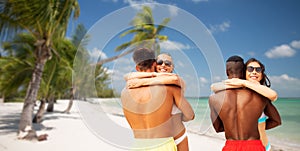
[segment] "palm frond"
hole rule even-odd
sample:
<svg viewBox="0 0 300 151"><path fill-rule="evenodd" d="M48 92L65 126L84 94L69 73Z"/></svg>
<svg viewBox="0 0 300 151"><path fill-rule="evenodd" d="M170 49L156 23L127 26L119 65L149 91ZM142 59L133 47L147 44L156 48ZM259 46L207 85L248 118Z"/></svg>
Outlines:
<svg viewBox="0 0 300 151"><path fill-rule="evenodd" d="M28 83L33 71L33 64L18 59L13 57L2 57L1 59L0 57L0 62L2 65L0 68L0 69L2 72L0 79L1 79L0 83L0 91L6 92L4 93L6 94L11 94L17 92L20 86L25 85Z"/></svg>
<svg viewBox="0 0 300 151"><path fill-rule="evenodd" d="M119 36L122 37L123 37L129 34L140 33L138 32L143 32L143 29L139 28L138 29L134 29L128 30L124 32Z"/></svg>
<svg viewBox="0 0 300 151"><path fill-rule="evenodd" d="M157 35L157 37L160 41L164 41L168 40L168 36L162 35Z"/></svg>
<svg viewBox="0 0 300 151"><path fill-rule="evenodd" d="M16 57L20 59L29 59L34 57L34 42L37 40L33 36L27 33L20 33L14 37L12 41L8 41L3 43L3 49L5 53L6 51L8 55Z"/></svg>
<svg viewBox="0 0 300 151"><path fill-rule="evenodd" d="M165 18L162 23L158 25L157 30L156 32L159 33L163 30L170 21L172 19L168 18Z"/></svg>
<svg viewBox="0 0 300 151"><path fill-rule="evenodd" d="M132 43L133 42L128 42L124 43L121 45L115 48L115 51L118 51L123 50L129 47Z"/></svg>
<svg viewBox="0 0 300 151"><path fill-rule="evenodd" d="M7 40L9 37L9 35L14 36L18 31L25 30L35 35L39 38L57 36L64 36L68 25L69 17L72 13L74 18L76 18L79 16L80 10L77 0L48 0L47 2L38 0L16 0L4 1L0 2L0 31L2 40Z"/></svg>
<svg viewBox="0 0 300 151"><path fill-rule="evenodd" d="M83 24L79 24L76 29L75 32L72 36L72 40L71 40L73 44L77 47L81 46L82 47L88 46L87 45L87 43L89 39L89 37L90 36L86 35L87 31L84 26Z"/></svg>

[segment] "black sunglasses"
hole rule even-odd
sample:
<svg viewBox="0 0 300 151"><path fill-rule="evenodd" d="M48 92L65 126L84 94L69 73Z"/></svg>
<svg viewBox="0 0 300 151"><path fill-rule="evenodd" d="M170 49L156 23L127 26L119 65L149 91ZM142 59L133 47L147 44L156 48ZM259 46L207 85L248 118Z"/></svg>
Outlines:
<svg viewBox="0 0 300 151"><path fill-rule="evenodd" d="M162 65L163 63L167 66L170 67L172 64L172 62L167 60L157 60L156 64L157 62L157 65Z"/></svg>
<svg viewBox="0 0 300 151"><path fill-rule="evenodd" d="M254 70L258 73L261 73L262 71L262 67L259 67L247 66L247 71L249 72L253 72Z"/></svg>

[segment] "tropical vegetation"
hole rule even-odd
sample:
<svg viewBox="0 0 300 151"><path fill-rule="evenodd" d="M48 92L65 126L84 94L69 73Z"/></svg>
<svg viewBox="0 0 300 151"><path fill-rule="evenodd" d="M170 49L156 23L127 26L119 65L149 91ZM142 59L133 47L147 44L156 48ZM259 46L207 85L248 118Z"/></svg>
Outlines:
<svg viewBox="0 0 300 151"><path fill-rule="evenodd" d="M123 33L121 37L134 34L132 40L116 47L115 51L120 51L129 48L126 52L111 58L100 60L96 65L91 63L85 47L88 42L89 38L83 25L79 25L71 38L66 38L66 31L70 20L78 18L80 13L80 9L77 0L49 0L45 1L35 0L0 0L0 35L3 51L0 56L0 96L6 100L24 98L24 103L20 119L19 128L19 134L28 133L19 138L24 139L36 139L37 136L32 126L32 121L37 122L41 122L45 107L45 103L48 102L47 111L53 111L54 102L58 99L70 99L69 105L64 112L68 113L73 103L73 99L77 98L85 100L89 97L89 92L91 85L86 85L91 79L95 84L96 90L95 94L90 95L101 97L111 97L115 95L113 90L108 87L109 74L103 64L110 61L117 59L134 51L133 45L147 41L147 45L143 45L155 50L160 51L158 42L167 40L167 36L159 34L170 20L169 18L164 19L160 25L156 26L152 14L151 8L145 6L135 17L130 24L134 27ZM33 118L34 107L37 100L41 100L41 105L35 117ZM73 64L75 56L79 57L79 61ZM73 80L74 75L84 77ZM73 68L81 70L77 73Z"/></svg>

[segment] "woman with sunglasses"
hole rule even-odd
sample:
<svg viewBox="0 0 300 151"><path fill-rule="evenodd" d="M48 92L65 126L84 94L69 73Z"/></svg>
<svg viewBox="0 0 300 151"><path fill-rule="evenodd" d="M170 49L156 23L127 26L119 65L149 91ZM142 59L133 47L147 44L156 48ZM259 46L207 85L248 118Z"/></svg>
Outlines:
<svg viewBox="0 0 300 151"><path fill-rule="evenodd" d="M182 112L175 106L174 105L172 110L173 120L173 125L176 125L176 129L180 130L179 134L177 134L174 138L177 145L177 147L178 151L188 151L189 149L188 144L188 140L186 128L182 122L181 118L181 114ZM174 66L173 61L171 55L166 53L161 53L163 54L158 55L157 60L156 70L158 73L162 73L166 72L168 73L172 73L174 69Z"/></svg>
<svg viewBox="0 0 300 151"><path fill-rule="evenodd" d="M183 90L185 87L185 85L182 79L177 75L172 73L174 69L174 66L173 61L171 55L166 53L163 53L157 56L156 67L156 72L158 73L152 73L148 74L144 73L138 75L135 73L124 78L128 80L127 83L127 87L132 88L141 86L145 85L158 84L175 84L182 87ZM174 135L174 139L177 146L177 150L180 151L187 151L189 150L188 143L187 132L185 127L181 119L182 113L177 107L178 106L174 105L172 111L172 120L174 128L173 127ZM146 77L155 77L155 79L156 80L144 78ZM157 83L153 83L153 81L157 81Z"/></svg>
<svg viewBox="0 0 300 151"><path fill-rule="evenodd" d="M174 66L171 55L170 55L166 53L163 53L159 55L158 54L157 59L156 72L160 73L163 72L172 73L174 68Z"/></svg>
<svg viewBox="0 0 300 151"><path fill-rule="evenodd" d="M273 90L269 88L271 84L270 85L270 81L264 72L265 71L265 67L261 62L254 58L250 58L245 64L246 70L245 75L245 79L247 80L235 79L229 79L224 81L226 82L222 83L218 83L211 85L211 89L215 92L229 88L237 88L241 86L247 87L255 91L268 98L272 101L275 101L277 98L277 93ZM267 116L266 118L263 112L262 114L258 121L258 128L260 135L261 140L266 149L266 151L270 151L271 149L270 142L269 144L265 129Z"/></svg>
<svg viewBox="0 0 300 151"><path fill-rule="evenodd" d="M250 58L245 64L246 66L246 80L248 80L254 82L258 82L262 85L266 85L264 86L270 87L271 85L270 81L264 72L265 71L265 67L264 66L261 62L254 58ZM267 118L265 114L263 112L260 118L259 117L259 121L258 128L260 133L260 137L262 142L266 149L266 151L270 151L271 150L271 146L268 140L268 136L267 138L265 127L266 127L266 120Z"/></svg>
<svg viewBox="0 0 300 151"><path fill-rule="evenodd" d="M127 82L126 83L126 87L131 88L139 87L143 86L159 84L174 84L180 87L181 87L183 91L185 88L185 84L184 80L180 78L177 74L172 73L174 68L174 66L172 58L170 54L166 53L161 53L163 54L158 55L156 60L156 72L132 72L125 75L124 78ZM152 78L153 79L148 79L148 78Z"/></svg>

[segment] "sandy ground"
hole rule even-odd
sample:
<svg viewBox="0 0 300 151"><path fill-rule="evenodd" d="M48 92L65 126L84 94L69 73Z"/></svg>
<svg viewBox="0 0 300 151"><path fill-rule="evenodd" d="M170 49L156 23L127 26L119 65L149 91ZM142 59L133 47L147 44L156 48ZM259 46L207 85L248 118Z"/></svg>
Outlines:
<svg viewBox="0 0 300 151"><path fill-rule="evenodd" d="M60 100L55 104L54 113L45 113L43 122L40 124L34 124L34 127L37 131L37 135L48 133L48 140L39 142L33 141L18 140L16 135L23 103L0 103L0 151L18 151L22 150L39 151L51 151L55 150L62 151L64 150L69 151L92 151L96 150L111 151L121 151L128 150L123 147L101 136L105 136L106 133L112 136L112 139L116 139L121 138L120 142L126 141L114 127L107 126L107 129L103 130L103 124L106 119L99 118L98 115L103 114L118 125L126 129L130 132L126 119L120 116L108 115L103 112L100 112L96 109L92 109L89 105L90 103L79 101L75 101L71 113L68 114L60 113L67 107L68 101ZM188 132L190 150L193 151L197 150L208 151L220 151L225 143L224 139L220 139L203 135L199 135ZM85 106L85 111L91 114L82 113L82 107ZM99 130L102 133L99 135ZM129 135L128 137L133 137Z"/></svg>

